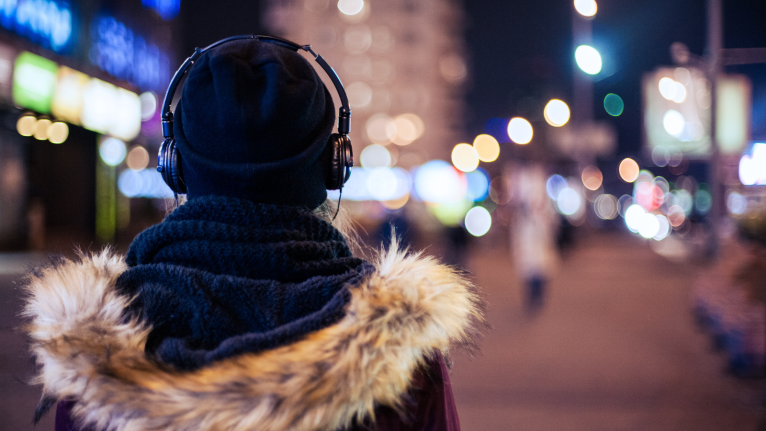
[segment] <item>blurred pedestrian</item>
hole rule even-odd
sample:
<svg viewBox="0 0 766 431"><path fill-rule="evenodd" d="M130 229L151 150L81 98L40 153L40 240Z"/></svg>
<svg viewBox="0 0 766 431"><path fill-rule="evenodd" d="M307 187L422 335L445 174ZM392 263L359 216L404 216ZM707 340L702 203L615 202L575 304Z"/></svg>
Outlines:
<svg viewBox="0 0 766 431"><path fill-rule="evenodd" d="M191 69L175 114L174 130L182 169L175 171L188 190L188 200L161 223L136 236L125 258L107 250L72 261L64 259L30 276L25 313L44 391L36 419L57 403L56 430L330 430L342 429L455 430L460 428L443 353L451 343L469 342L472 322L481 318L471 284L454 271L427 258L398 251L396 242L368 262L352 255L342 216L333 222L334 204L326 203L327 173L340 168L331 136L335 114L331 96L308 61L290 49L260 40L229 41L202 54Z"/></svg>
<svg viewBox="0 0 766 431"><path fill-rule="evenodd" d="M524 285L526 305L529 311L538 311L543 304L546 294L546 286L549 279L556 254L555 247L558 219L546 193L546 173L542 164L538 163L511 164L506 171L511 197L510 205L512 210L512 216L509 229L512 254L515 268Z"/></svg>

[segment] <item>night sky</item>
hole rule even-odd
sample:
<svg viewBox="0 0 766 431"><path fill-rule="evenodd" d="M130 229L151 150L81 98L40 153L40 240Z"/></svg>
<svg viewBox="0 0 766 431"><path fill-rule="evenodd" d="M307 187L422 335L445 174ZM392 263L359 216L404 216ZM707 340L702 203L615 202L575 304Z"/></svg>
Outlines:
<svg viewBox="0 0 766 431"><path fill-rule="evenodd" d="M470 74L466 94L467 109L466 136L473 136L484 131L485 124L490 118L522 115L541 126L543 105L552 97L571 102L573 63L571 32L571 0L463 0L466 15L465 30ZM593 43L601 52L609 75L594 84L594 112L597 119L610 119L617 127L619 135L618 154L637 154L641 145L641 99L640 84L642 75L658 66L672 65L669 48L674 41L684 42L694 54L703 54L706 42L706 0L605 0L598 2L599 10L593 22ZM194 48L231 35L263 31L260 21L260 1L217 0L214 7L206 0L184 0L180 17L184 27L182 49L185 58ZM766 47L766 0L724 0L724 46L728 48ZM753 139L766 139L766 65L727 67L726 72L746 73L753 81ZM619 117L609 117L603 109L602 100L607 93L617 93L625 102L625 112Z"/></svg>

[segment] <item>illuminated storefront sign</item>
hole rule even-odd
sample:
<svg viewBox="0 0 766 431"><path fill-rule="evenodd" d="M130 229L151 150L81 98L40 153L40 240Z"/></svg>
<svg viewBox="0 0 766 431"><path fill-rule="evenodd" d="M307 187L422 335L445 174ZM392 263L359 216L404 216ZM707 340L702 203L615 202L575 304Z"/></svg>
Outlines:
<svg viewBox="0 0 766 431"><path fill-rule="evenodd" d="M35 111L42 114L52 114L57 118L99 133L113 136L126 141L132 140L140 133L142 117L141 101L138 95L132 92L66 67L60 67L54 62L28 52L23 52L16 58L13 80L13 101L18 105Z"/></svg>
<svg viewBox="0 0 766 431"><path fill-rule="evenodd" d="M147 42L144 38L136 34L122 23L111 17L106 16L93 19L91 23L91 32L92 46L89 54L91 62L102 70L119 79L127 81L143 89L159 89L168 81L169 73L169 63L167 55L155 45Z"/></svg>
<svg viewBox="0 0 766 431"><path fill-rule="evenodd" d="M0 0L0 25L5 28L23 36L45 47L50 48L57 52L62 51L69 46L73 35L73 16L70 4L65 1L41 0Z"/></svg>
<svg viewBox="0 0 766 431"><path fill-rule="evenodd" d="M162 19L166 20L170 20L176 17L180 10L180 6L181 0L142 0L142 3L145 8L150 8L154 10L159 14Z"/></svg>
<svg viewBox="0 0 766 431"><path fill-rule="evenodd" d="M15 63L12 93L13 99L17 105L48 115L51 111L51 104L54 92L58 67L56 63L52 61L28 52L22 52L17 58Z"/></svg>

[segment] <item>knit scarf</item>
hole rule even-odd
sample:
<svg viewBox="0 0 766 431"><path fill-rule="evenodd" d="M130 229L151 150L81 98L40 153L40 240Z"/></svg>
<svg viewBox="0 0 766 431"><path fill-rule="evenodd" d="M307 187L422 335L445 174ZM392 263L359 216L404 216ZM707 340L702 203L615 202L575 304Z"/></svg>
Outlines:
<svg viewBox="0 0 766 431"><path fill-rule="evenodd" d="M145 350L161 361L186 370L198 369L212 362L240 354L257 352L291 343L312 332L336 323L344 316L344 308L350 299L350 290L372 268L370 264L352 255L342 235L330 224L320 219L305 207L259 204L237 198L205 196L193 199L177 209L162 222L140 233L131 245L127 257L128 270L119 277L116 284L120 291L135 298L130 307L131 313L149 322L153 326Z"/></svg>

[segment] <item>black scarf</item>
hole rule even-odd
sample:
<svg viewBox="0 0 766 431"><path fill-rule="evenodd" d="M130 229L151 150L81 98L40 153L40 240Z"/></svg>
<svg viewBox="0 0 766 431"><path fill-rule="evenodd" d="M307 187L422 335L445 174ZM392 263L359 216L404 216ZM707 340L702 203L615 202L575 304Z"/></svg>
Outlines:
<svg viewBox="0 0 766 431"><path fill-rule="evenodd" d="M348 287L357 283L372 267L363 260L353 257L342 235L330 224L320 219L305 207L259 204L234 198L206 196L190 200L167 217L163 222L144 231L132 242L127 258L128 270L119 277L116 285L125 294L136 297L130 310L154 326L145 349L160 360L181 369L196 369L218 360L244 353L258 352L294 342L308 333L335 323L344 316L344 308L350 298Z"/></svg>

